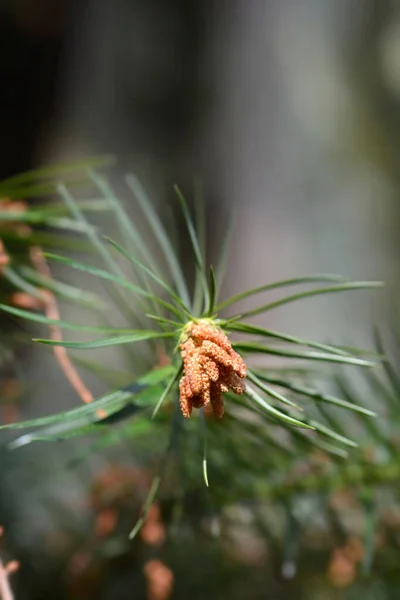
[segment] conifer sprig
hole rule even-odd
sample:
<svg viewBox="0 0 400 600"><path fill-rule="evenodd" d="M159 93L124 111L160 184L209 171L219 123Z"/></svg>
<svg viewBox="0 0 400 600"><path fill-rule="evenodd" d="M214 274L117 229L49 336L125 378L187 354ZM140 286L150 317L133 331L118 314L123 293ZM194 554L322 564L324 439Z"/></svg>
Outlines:
<svg viewBox="0 0 400 600"><path fill-rule="evenodd" d="M305 381L308 364L329 363L369 368L378 363L380 355L299 338L290 334L267 330L247 320L284 305L320 295L378 288L381 282L351 282L340 276L319 274L279 281L239 293L227 299L220 298L221 282L216 275L222 272L222 265L208 266L204 242L199 236L188 206L181 192L175 188L193 250L194 286L191 290L174 246L162 221L136 176L128 175L126 181L159 248L159 257L146 250L146 241L105 178L92 170L89 177L103 196L95 201L114 219L127 245L92 226L88 214L75 198L72 185L63 183L56 186L69 220L83 233L100 261L95 264L48 252L44 254L46 262L63 265L104 283L114 307L131 327L114 327L106 295L100 297L84 290L48 279L48 289L69 301L82 301L84 311L91 298L103 325L85 325L52 318L38 307L33 311L3 303L0 309L12 317L30 320L35 326L56 327L61 330L93 334L95 339L73 340L35 335L35 343L77 351L110 347L119 352L130 351L131 364L143 364L132 373L114 375L105 365L93 365L79 353L75 362L114 382L114 390L87 404L59 414L4 426L10 428L27 428L32 431L11 442L14 448L39 440L59 440L78 435L95 435L107 438L110 418L119 414L130 415L125 431L132 440L146 422L146 431L162 429L169 432L163 466L177 448L181 436L197 433L202 445L201 465L205 482L212 485L214 470L221 476L221 454L243 473L253 467L258 455L261 467L266 464L258 449L264 444L274 449L274 455L267 458L269 467L295 455L299 448L314 446L341 458L357 447L357 441L339 429L333 419L314 416L323 407L333 406L373 421L373 411L348 399L323 393ZM17 274L25 284L35 289L39 282L46 288L46 279L25 265ZM269 357L277 357L294 364L288 371L295 372L299 360L303 370L293 378L283 369L270 366ZM254 307L230 317L224 317L225 308L236 306L243 299L254 300ZM272 302L257 304L257 295L280 290L283 297ZM252 367L253 357L264 358L261 366ZM159 487L161 475L157 475L150 493ZM200 411L200 419L189 419L194 410ZM185 459L190 466L195 459L195 454ZM303 291L284 293L287 288ZM285 439L276 432L284 429ZM198 435L197 421L203 433ZM159 370L161 356L164 365ZM233 341L232 335L241 336ZM125 274L129 265L130 275Z"/></svg>

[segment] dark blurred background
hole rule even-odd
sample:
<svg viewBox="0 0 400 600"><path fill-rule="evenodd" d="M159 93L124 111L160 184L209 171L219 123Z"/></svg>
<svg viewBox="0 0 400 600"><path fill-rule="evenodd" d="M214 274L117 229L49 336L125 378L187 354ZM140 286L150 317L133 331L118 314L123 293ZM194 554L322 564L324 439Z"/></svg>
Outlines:
<svg viewBox="0 0 400 600"><path fill-rule="evenodd" d="M399 18L396 2L366 0L236 1L227 2L102 0L11 0L1 3L2 85L0 112L2 139L1 175L5 177L37 165L102 152L118 154L121 168L134 170L142 177L157 201L162 202L173 181L189 187L195 177L202 177L206 198L217 222L226 222L226 213L233 210L240 216L244 237L259 241L231 253L242 287L265 280L259 265L260 254L269 256L269 278L297 269L344 272L352 276L386 278L396 269L398 168L398 108L400 88L398 38Z"/></svg>
<svg viewBox="0 0 400 600"><path fill-rule="evenodd" d="M340 272L358 279L385 279L391 294L396 294L398 283L400 204L400 5L389 0L125 0L2 0L0 11L0 175L1 179L44 164L102 153L116 153L121 170L134 170L146 183L157 204L167 199L173 182L189 189L196 176L203 180L211 230L216 237L233 211L240 221L240 237L231 252L232 275L227 282L227 292L301 272ZM65 487L56 493L51 487L31 500L41 506L35 528L14 509L14 535L19 560L29 566L19 580L19 598L145 598L143 575L127 575L126 564L114 565L108 584L94 592L72 591L60 580L63 564L54 569L41 559L40 548L48 517L43 498L65 495ZM293 598L294 588L266 589L275 560L258 559L236 576L235 592L227 583L232 577L227 558L203 544L184 557L171 548L179 573L173 597L214 598ZM344 342L369 342L372 311L383 311L367 297L360 307L359 299L323 299L275 316L273 326L310 338L341 337ZM346 598L319 586L311 598ZM85 484L73 481L71 494L86 494ZM1 490L0 506L7 506L7 490ZM197 563L205 566L196 580ZM214 588L205 585L209 579L215 580ZM23 483L12 481L14 491ZM42 408L51 402L40 398ZM57 386L56 374L48 377Z"/></svg>

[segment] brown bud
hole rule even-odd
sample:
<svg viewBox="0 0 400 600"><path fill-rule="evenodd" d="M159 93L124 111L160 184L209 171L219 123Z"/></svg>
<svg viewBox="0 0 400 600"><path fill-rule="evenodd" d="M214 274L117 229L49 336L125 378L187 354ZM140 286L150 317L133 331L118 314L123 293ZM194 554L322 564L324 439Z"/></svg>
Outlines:
<svg viewBox="0 0 400 600"><path fill-rule="evenodd" d="M226 335L216 327L206 321L201 321L196 323L190 323L187 328L188 336L184 342L179 345L183 362L184 373L180 382L180 404L182 412L185 418L189 418L193 408L204 408L210 405L218 418L223 417L224 409L222 394L228 392L230 388L235 394L243 394L246 386L242 380L247 374L245 363L238 353L234 351Z"/></svg>

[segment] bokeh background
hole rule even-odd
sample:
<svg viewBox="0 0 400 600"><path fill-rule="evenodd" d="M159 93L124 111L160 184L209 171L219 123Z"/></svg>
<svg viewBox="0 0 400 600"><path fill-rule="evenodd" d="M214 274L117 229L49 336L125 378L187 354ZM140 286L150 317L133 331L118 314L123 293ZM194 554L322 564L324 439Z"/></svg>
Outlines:
<svg viewBox="0 0 400 600"><path fill-rule="evenodd" d="M400 5L392 0L147 0L3 0L0 7L0 175L1 179L44 164L102 153L116 153L121 171L133 170L146 184L157 205L167 201L173 182L188 190L196 177L202 179L210 229L217 240L233 212L241 226L231 253L227 292L305 272L338 272L359 279L384 279L388 290L378 299L368 293L344 298L318 299L275 314L267 323L294 334L351 343L369 344L373 325L386 315L388 303L397 301L400 210ZM32 468L15 458L0 456L0 505L9 534L9 546L23 566L16 579L17 599L62 598L150 598L142 568L148 550L135 546L134 558L111 559L104 579L95 568L80 587L72 585L62 548L70 544L66 532L87 543L87 497L94 493L87 481L106 466L101 462L70 472L61 481L47 474L63 468L63 451L55 450L49 457L47 448L31 452ZM334 585L327 564L313 559L295 579L285 580L280 571L280 557L250 530L244 508L231 507L239 558L201 536L190 540L184 552L171 543L163 551L174 570L173 598L294 598L346 598L347 588ZM73 404L71 393L42 357L31 356L24 368L36 380L27 416ZM128 471L109 474L138 486L127 456L115 458ZM389 599L378 583L361 597ZM70 508L82 501L82 512Z"/></svg>

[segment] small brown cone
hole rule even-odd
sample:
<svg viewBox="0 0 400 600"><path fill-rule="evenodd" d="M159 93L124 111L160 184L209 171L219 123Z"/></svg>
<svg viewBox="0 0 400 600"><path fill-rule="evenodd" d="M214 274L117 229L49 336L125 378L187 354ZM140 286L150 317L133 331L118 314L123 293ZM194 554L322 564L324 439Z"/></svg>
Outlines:
<svg viewBox="0 0 400 600"><path fill-rule="evenodd" d="M246 366L239 354L234 351L225 333L207 321L203 320L189 325L187 329L187 338L180 346L184 372L180 382L180 405L183 416L189 419L193 408L204 408L210 405L218 418L222 417L224 412L223 394L230 390L236 394L243 394L246 388L243 381L247 373Z"/></svg>

